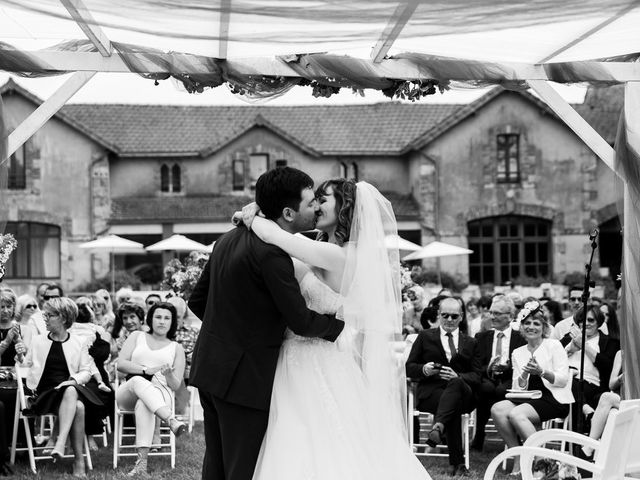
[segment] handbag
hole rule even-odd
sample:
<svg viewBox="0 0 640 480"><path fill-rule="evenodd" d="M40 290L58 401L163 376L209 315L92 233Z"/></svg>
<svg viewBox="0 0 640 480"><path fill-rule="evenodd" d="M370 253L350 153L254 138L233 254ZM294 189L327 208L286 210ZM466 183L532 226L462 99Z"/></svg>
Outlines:
<svg viewBox="0 0 640 480"><path fill-rule="evenodd" d="M540 399L542 396L542 390L522 390L508 389L505 398L509 400L531 400Z"/></svg>

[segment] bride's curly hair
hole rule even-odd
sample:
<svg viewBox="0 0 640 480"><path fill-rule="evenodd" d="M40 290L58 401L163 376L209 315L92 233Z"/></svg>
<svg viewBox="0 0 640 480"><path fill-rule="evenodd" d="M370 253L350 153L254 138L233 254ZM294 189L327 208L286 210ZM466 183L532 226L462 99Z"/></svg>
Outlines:
<svg viewBox="0 0 640 480"><path fill-rule="evenodd" d="M341 178L324 181L316 190L316 198L327 194L327 189L331 186L336 202L336 208L337 224L335 234L337 243L341 246L349 240L352 220L356 197L356 181ZM324 232L318 232L317 240L324 241L328 241L328 234Z"/></svg>

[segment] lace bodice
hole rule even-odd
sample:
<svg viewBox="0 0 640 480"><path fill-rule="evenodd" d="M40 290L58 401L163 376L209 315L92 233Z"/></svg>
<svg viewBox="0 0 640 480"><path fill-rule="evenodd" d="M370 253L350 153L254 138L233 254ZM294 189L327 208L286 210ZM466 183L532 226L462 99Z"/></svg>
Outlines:
<svg viewBox="0 0 640 480"><path fill-rule="evenodd" d="M342 297L318 278L311 270L302 279L300 283L301 292L309 309L322 314L335 314L342 302ZM311 338L301 337L297 336L287 329L286 334L286 338L304 339L306 341L312 340Z"/></svg>

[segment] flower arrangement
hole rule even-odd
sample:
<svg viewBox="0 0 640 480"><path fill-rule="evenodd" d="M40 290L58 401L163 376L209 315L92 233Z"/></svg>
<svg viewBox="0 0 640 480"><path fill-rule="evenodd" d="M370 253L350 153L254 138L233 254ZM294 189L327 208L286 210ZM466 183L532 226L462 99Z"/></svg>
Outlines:
<svg viewBox="0 0 640 480"><path fill-rule="evenodd" d="M209 257L208 254L194 251L190 253L183 263L178 259L173 259L167 263L164 269L163 287L171 290L178 296L186 300L188 300L196 284L199 279Z"/></svg>
<svg viewBox="0 0 640 480"><path fill-rule="evenodd" d="M533 464L533 475L536 480L581 480L581 476L578 472L577 467L565 464L561 462L545 458L537 458Z"/></svg>
<svg viewBox="0 0 640 480"><path fill-rule="evenodd" d="M6 273L5 266L8 261L10 256L13 251L17 246L17 242L14 237L10 234L6 234L4 235L0 235L0 283Z"/></svg>

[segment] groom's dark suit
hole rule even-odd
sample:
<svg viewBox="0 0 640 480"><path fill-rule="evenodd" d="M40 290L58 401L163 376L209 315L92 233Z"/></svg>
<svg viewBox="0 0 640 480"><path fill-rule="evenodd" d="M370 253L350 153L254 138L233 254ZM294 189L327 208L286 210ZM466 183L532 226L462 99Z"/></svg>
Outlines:
<svg viewBox="0 0 640 480"><path fill-rule="evenodd" d="M210 258L189 300L189 307L203 322L193 354L190 383L198 388L204 410L206 448L202 480L251 480L262 440L265 433L276 365L286 326L298 335L320 337L334 341L342 330L344 323L332 316L318 314L307 309L295 277L292 260L282 249L262 242L257 236L244 227L237 227L220 238L216 243Z"/></svg>

